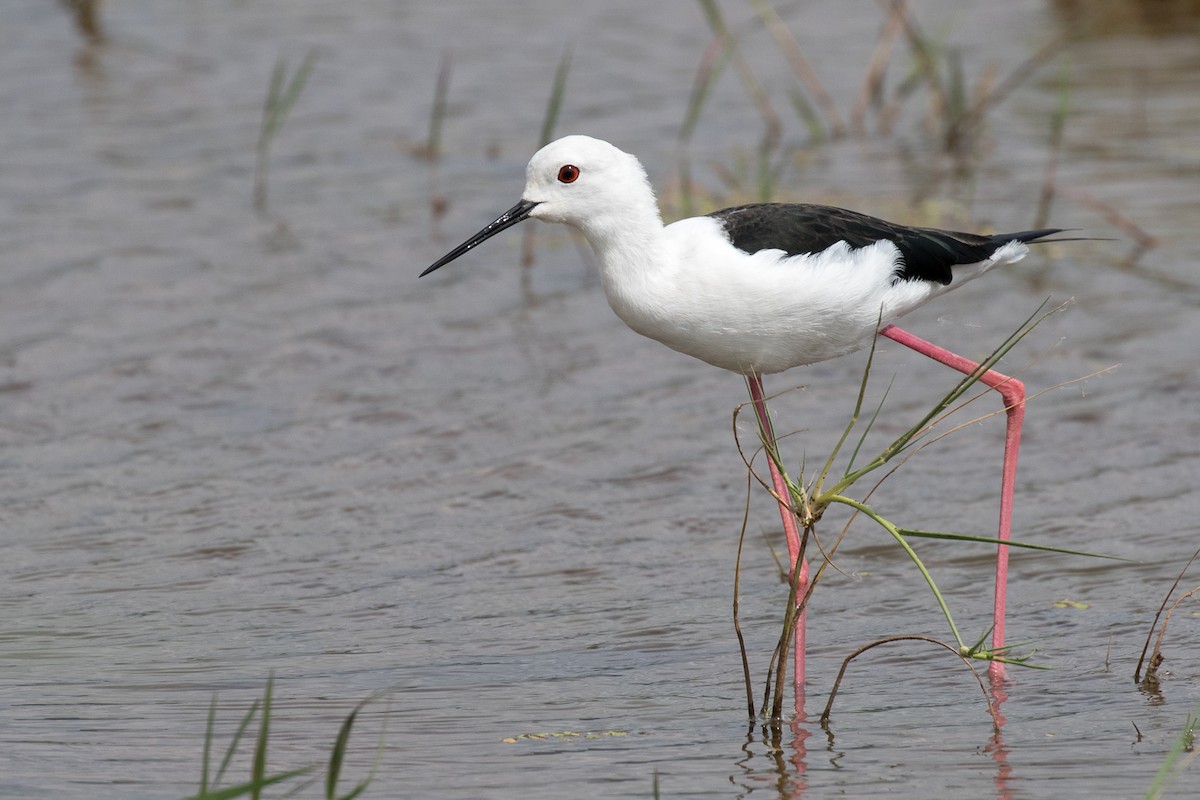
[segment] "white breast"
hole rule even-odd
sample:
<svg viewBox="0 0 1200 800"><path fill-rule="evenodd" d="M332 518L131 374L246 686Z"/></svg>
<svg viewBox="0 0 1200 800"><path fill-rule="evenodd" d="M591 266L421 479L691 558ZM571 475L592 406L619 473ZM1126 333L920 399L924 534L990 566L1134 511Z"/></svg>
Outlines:
<svg viewBox="0 0 1200 800"><path fill-rule="evenodd" d="M605 287L614 310L633 330L718 367L741 373L771 373L840 356L863 346L876 331L882 312L884 325L928 299L939 286L921 281L894 281L899 251L888 242L852 250L842 243L820 254L785 257L782 251L770 250L749 255L729 245L716 219L691 217L664 228L663 252L638 264L632 276L627 265L604 265Z"/></svg>

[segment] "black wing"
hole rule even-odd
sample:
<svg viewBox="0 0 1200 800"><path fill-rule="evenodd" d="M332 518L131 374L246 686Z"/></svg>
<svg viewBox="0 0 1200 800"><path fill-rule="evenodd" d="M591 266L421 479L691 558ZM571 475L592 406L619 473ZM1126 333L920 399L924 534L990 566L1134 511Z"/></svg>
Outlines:
<svg viewBox="0 0 1200 800"><path fill-rule="evenodd" d="M892 241L901 252L902 259L897 276L897 280L927 280L945 285L952 281L952 266L980 262L992 256L997 248L1011 241L1032 242L1061 231L1053 228L992 235L903 226L863 214L831 206L804 204L765 203L740 206L717 211L709 215L720 221L732 245L749 254L765 249L779 249L790 255L818 253L843 240L852 248L861 248L882 240Z"/></svg>

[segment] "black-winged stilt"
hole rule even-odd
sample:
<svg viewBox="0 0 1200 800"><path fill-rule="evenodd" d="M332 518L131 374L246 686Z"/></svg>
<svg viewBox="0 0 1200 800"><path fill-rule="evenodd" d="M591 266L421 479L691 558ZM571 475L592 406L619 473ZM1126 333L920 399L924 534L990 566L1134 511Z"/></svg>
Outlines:
<svg viewBox="0 0 1200 800"><path fill-rule="evenodd" d="M428 275L494 235L528 218L564 223L579 229L597 254L603 288L612 309L631 329L681 352L746 377L761 428L772 451L775 444L765 405L761 376L847 354L864 346L878 333L968 375L980 366L897 328L892 321L995 266L1018 261L1028 253L1026 245L1061 231L1053 228L994 235L984 235L898 225L851 211L820 205L771 203L741 206L663 225L655 197L641 162L607 142L574 134L545 145L528 163L525 190L517 204L420 274ZM989 369L979 380L1001 393L1007 415L998 539L1008 540L1025 393L1022 382ZM801 539L787 486L773 459L768 460L794 571ZM1008 546L998 546L992 649L1003 648ZM794 681L800 695L804 679L804 619L796 628ZM801 563L799 597L804 597L808 565ZM994 673L1001 674L1002 664L992 662Z"/></svg>

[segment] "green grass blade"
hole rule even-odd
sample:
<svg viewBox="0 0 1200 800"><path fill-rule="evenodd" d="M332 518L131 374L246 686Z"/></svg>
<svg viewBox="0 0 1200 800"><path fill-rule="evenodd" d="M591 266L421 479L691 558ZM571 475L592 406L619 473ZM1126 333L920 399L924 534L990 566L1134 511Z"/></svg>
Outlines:
<svg viewBox="0 0 1200 800"><path fill-rule="evenodd" d="M878 335L871 339L867 362L864 368L854 408L850 418L835 446L826 460L813 485L813 489L811 493L815 498L821 495L824 482L843 447L860 416L865 397L870 374L878 342Z"/></svg>
<svg viewBox="0 0 1200 800"><path fill-rule="evenodd" d="M1043 302L1035 311L986 358L972 374L966 376L914 425L896 439L868 463L861 468L844 476L828 493L832 495L840 494L862 477L887 463L908 448L922 431L941 414L947 410L973 386L1021 340L1043 320L1063 307L1059 306L1049 311L1044 310L1047 303Z"/></svg>
<svg viewBox="0 0 1200 800"><path fill-rule="evenodd" d="M966 113L967 103L963 72L961 53L957 48L950 48L945 53L946 64L949 81L947 96L947 108L945 112L945 119L949 121L948 129L954 130L954 125Z"/></svg>
<svg viewBox="0 0 1200 800"><path fill-rule="evenodd" d="M549 143L556 127L564 96L567 77L571 61L571 51L569 47L564 51L555 74L539 138L539 147ZM534 262L534 243L536 227L525 227L523 237L521 263L523 267L530 267Z"/></svg>
<svg viewBox="0 0 1200 800"><path fill-rule="evenodd" d="M817 110L799 89L791 88L788 94L793 109L804 124L809 134L809 144L821 144L828 138Z"/></svg>
<svg viewBox="0 0 1200 800"><path fill-rule="evenodd" d="M386 736L386 724L388 716L384 715L375 757L370 772L348 793L339 797L336 788L344 762L352 729L358 715L365 706L381 697L386 691L381 691L368 696L357 705L342 723L331 754L325 784L325 795L328 800L353 800L365 791L373 780L382 761Z"/></svg>
<svg viewBox="0 0 1200 800"><path fill-rule="evenodd" d="M451 73L451 61L449 51L444 51L440 63L435 85L434 99L431 111L429 128L424 155L431 160L436 159L441 151L442 130L446 114L448 92Z"/></svg>
<svg viewBox="0 0 1200 800"><path fill-rule="evenodd" d="M748 62L742 54L734 37L728 27L715 0L698 0L709 26L721 41L725 50L747 93L754 103L766 127L763 145L764 149L771 150L778 144L782 131L782 122L772 105L765 87L755 76Z"/></svg>
<svg viewBox="0 0 1200 800"><path fill-rule="evenodd" d="M308 52L297 71L285 87L286 65L281 57L274 66L266 98L264 102L263 113L256 150L254 205L259 212L266 210L268 158L271 143L303 89L315 64L317 52L314 48Z"/></svg>
<svg viewBox="0 0 1200 800"><path fill-rule="evenodd" d="M305 767L249 781L233 786L187 797L185 800L227 800L248 795L256 797L260 795L262 788L282 782L306 773L313 769L312 765Z"/></svg>
<svg viewBox="0 0 1200 800"><path fill-rule="evenodd" d="M838 136L845 130L845 124L833 99L820 80L815 70L804 55L801 46L786 24L768 0L751 0L751 4L764 27L771 36L789 64L803 89L794 86L789 92L800 116L805 121L813 142L823 141L831 135ZM807 100L805 92L813 98L812 103Z"/></svg>
<svg viewBox="0 0 1200 800"><path fill-rule="evenodd" d="M1004 540L993 537L900 528L901 534L907 537L973 542L987 544L1004 544L1010 547L1058 553L1063 554L1122 561L1133 563L1138 563L1136 559L1104 554L1009 540Z"/></svg>
<svg viewBox="0 0 1200 800"><path fill-rule="evenodd" d="M550 142L559 117L572 58L571 48L567 47L564 51L554 75L552 89L540 134L540 145L544 145Z"/></svg>
<svg viewBox="0 0 1200 800"><path fill-rule="evenodd" d="M286 63L282 57L279 57L273 67L267 93L262 111L263 117L262 124L260 128L260 141L265 138L269 128L270 121L278 102L286 72Z"/></svg>
<svg viewBox="0 0 1200 800"><path fill-rule="evenodd" d="M336 788L340 775L353 725L362 706L361 702L346 718L341 725L331 754L327 772L325 788L325 795L328 800L333 800L337 797Z"/></svg>
<svg viewBox="0 0 1200 800"><path fill-rule="evenodd" d="M273 687L273 672L269 677L264 693L259 733L256 744L252 765L252 782L259 784L266 778L266 768L267 748L269 736L271 704ZM251 792L252 800L259 800L261 796L261 784Z"/></svg>
<svg viewBox="0 0 1200 800"><path fill-rule="evenodd" d="M200 785L200 794L208 792L208 779L212 744L214 737L215 719L217 704L217 695L215 691L211 699L207 719L205 737L202 754L202 771Z"/></svg>
<svg viewBox="0 0 1200 800"><path fill-rule="evenodd" d="M704 105L716 80L727 61L726 49L721 35L717 34L707 48L702 58L689 99L683 124L678 137L679 144L684 145L690 141L697 125Z"/></svg>
<svg viewBox="0 0 1200 800"><path fill-rule="evenodd" d="M281 128L306 85L315 65L317 58L317 51L313 49L307 53L277 102L273 104L271 118L272 127L270 131L272 136Z"/></svg>
<svg viewBox="0 0 1200 800"><path fill-rule="evenodd" d="M830 498L831 502L841 503L862 513L877 523L895 539L918 569L934 596L945 617L960 651L968 650L957 628L947 604L931 574L898 528L892 523L881 516L869 506L852 498L838 495Z"/></svg>
<svg viewBox="0 0 1200 800"><path fill-rule="evenodd" d="M234 734L223 758L222 762L212 783L214 787L219 784L232 760L241 740L259 707L259 701L256 699L247 710Z"/></svg>
<svg viewBox="0 0 1200 800"><path fill-rule="evenodd" d="M867 436L881 414L888 395L894 383L894 376L885 389L871 417L867 422L859 439L851 453L847 464L846 475L853 470L853 465L857 459L865 442Z"/></svg>

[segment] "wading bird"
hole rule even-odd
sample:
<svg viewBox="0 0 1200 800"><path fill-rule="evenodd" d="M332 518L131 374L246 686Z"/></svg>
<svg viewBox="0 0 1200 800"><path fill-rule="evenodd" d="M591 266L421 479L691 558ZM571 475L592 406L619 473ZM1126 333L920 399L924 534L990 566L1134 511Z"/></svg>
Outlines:
<svg viewBox="0 0 1200 800"><path fill-rule="evenodd" d="M602 286L612 310L634 331L715 366L745 375L767 451L777 452L765 404L762 376L852 353L882 335L968 375L980 366L896 327L892 321L998 265L1018 261L1028 253L1026 245L1061 231L1054 228L988 235L903 226L851 211L824 205L765 203L734 207L664 225L646 173L638 159L601 140L573 134L539 149L527 166L525 190L517 204L422 272L426 276L498 233L528 218L567 224L581 231L598 257ZM1002 395L1007 417L998 538L1007 541L1010 534L1015 473L1025 400L1025 386L1017 380L988 369L978 379ZM801 540L787 485L773 457L767 459L795 573ZM998 546L992 649L1003 648L1008 547ZM804 677L804 618L796 628L794 678L798 697L802 696ZM807 582L807 565L801 562L797 598L803 598ZM992 661L993 674L1002 674L1002 664Z"/></svg>

